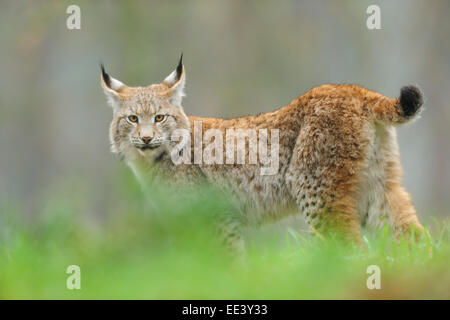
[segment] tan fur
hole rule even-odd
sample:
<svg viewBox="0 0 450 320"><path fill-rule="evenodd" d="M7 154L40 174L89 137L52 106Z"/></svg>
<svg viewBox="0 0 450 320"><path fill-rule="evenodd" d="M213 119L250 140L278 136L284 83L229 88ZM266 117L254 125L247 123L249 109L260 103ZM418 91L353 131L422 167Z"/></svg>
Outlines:
<svg viewBox="0 0 450 320"><path fill-rule="evenodd" d="M371 227L379 227L387 222L399 235L413 227L422 230L409 196L401 185L401 167L394 124L399 124L405 121L399 108L399 99L391 99L355 85L323 85L312 89L279 110L263 114L232 119L186 117L182 108L172 106L168 99L176 93L178 82L184 81L184 67L176 83L165 83L142 88L121 88L115 92L119 98L119 105L114 114L110 134L113 153L121 153L144 185L154 179L155 172L176 184L195 184L202 178L228 192L240 203L242 222L254 224L279 219L289 214L302 213L315 231L324 234L334 233L361 244L361 224ZM167 135L177 128L192 128L194 121L202 121L203 134L209 128L219 129L225 137L225 130L233 128L279 129L279 169L275 175L263 176L259 174L261 165L237 164L222 165L190 164L174 165L169 156L173 143L164 144L154 150L141 151L131 145L130 137L140 137L140 124L132 126L123 119L131 113L150 118L157 114L170 115L170 121L161 125L153 124L154 135Z"/></svg>

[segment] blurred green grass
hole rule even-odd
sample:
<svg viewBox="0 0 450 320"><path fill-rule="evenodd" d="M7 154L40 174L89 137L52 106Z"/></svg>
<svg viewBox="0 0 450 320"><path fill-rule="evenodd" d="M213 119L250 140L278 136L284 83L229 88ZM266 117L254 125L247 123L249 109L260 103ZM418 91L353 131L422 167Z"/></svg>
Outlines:
<svg viewBox="0 0 450 320"><path fill-rule="evenodd" d="M366 236L368 250L345 247L334 241L322 242L319 238L290 229L278 236L278 242L271 237L259 238L257 243L251 241L244 259L233 259L214 237L213 212L226 210L229 204L211 189L202 188L187 197L181 190L152 190L152 203L144 196L131 174L124 171L115 178L109 197L111 205L102 219L98 219L87 208L90 200L86 183L81 180L68 181L42 196L44 205L33 216L26 219L21 213L20 204L3 203L0 208L0 299L7 299L349 299L450 298L450 260L449 225L442 221L436 221L428 226L433 236L416 243L405 241L396 243L388 229ZM81 290L66 289L67 267L74 264L81 267ZM366 270L369 265L378 265L381 269L381 290L369 290L366 286L367 275Z"/></svg>

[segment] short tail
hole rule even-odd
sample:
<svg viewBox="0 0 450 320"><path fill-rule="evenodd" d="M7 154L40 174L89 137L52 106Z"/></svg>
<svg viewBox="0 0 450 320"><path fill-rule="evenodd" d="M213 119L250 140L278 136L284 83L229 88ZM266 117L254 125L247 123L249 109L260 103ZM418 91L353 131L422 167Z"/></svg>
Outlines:
<svg viewBox="0 0 450 320"><path fill-rule="evenodd" d="M402 124L416 117L420 112L421 107L423 103L423 97L421 91L415 86L402 86L399 98L393 99L382 96L375 100L372 106L372 111L376 119L382 122L386 122L392 124Z"/></svg>

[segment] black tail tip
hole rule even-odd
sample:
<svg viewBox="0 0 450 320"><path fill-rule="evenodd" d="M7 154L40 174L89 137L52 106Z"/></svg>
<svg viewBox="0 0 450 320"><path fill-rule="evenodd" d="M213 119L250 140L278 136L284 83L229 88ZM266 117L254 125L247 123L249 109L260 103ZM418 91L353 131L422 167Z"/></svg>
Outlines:
<svg viewBox="0 0 450 320"><path fill-rule="evenodd" d="M419 110L423 103L423 97L421 91L415 86L411 85L409 86L405 86L401 88L400 99L400 104L403 112L403 116L407 118L413 116Z"/></svg>

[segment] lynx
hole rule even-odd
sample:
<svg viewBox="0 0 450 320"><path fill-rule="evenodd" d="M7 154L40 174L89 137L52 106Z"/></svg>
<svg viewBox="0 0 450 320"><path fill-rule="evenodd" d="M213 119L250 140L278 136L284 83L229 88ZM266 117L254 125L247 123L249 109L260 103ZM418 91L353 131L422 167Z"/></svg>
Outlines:
<svg viewBox="0 0 450 320"><path fill-rule="evenodd" d="M400 98L389 98L356 85L341 84L337 85L327 84L316 87L303 94L279 110L262 114L229 119L195 117L186 115L182 106L186 76L181 57L176 69L160 83L142 87L131 87L110 76L101 65L101 83L114 115L110 128L110 139L113 153L120 154L143 185L150 184L158 175L177 184L186 184L194 186L201 180L228 191L240 204L240 222L229 220L223 227L226 241L239 248L243 245L240 230L242 224L256 224L280 219L288 215L302 213L313 232L324 235L337 235L347 242L362 244L361 227L378 228L387 224L398 235L415 230L422 231L409 195L401 185L402 170L395 128L417 117L423 101L421 92L414 86L406 86L401 89ZM229 129L277 129L279 133L278 145L269 142L270 149L277 147L279 164L275 173L271 175L260 175L261 164L229 164L224 161L222 165L200 163L174 164L170 154L176 144L170 137L178 128L192 133L195 122L201 122L203 131L214 129L223 134ZM189 151L195 152L193 145Z"/></svg>

